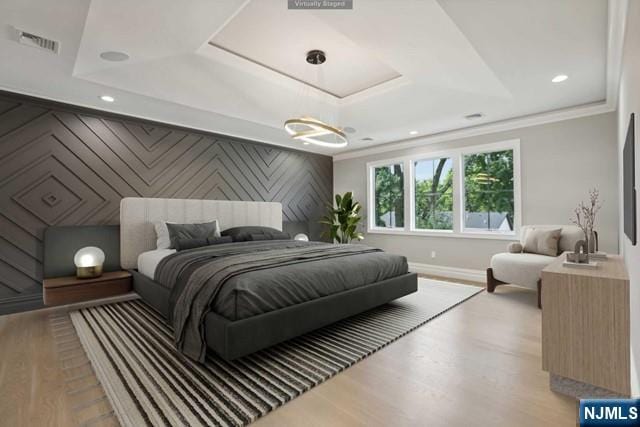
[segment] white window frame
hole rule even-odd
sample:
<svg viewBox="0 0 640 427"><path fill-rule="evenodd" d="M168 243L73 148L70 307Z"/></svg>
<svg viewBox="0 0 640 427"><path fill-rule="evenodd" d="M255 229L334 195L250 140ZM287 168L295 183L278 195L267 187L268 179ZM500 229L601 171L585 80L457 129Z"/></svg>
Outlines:
<svg viewBox="0 0 640 427"><path fill-rule="evenodd" d="M406 156L366 163L367 173L367 233L466 238L497 239L502 240L517 240L520 230L522 221L521 200L521 182L520 139L513 139L504 141L455 149L439 151L425 151ZM504 150L513 150L514 190L514 230L509 232L499 231L464 229L464 187L463 164L465 155L486 152L501 151ZM415 161L429 160L447 157L452 159L453 177L454 181L453 190L453 205L454 219L453 230L425 230L416 228L414 212L415 206ZM404 179L404 227L391 228L377 227L375 223L375 191L374 168L399 163L403 163Z"/></svg>
<svg viewBox="0 0 640 427"><path fill-rule="evenodd" d="M445 234L449 234L453 233L457 230L456 225L457 218L456 211L456 186L458 170L458 166L455 155L453 155L451 151L443 151L441 152L435 152L411 157L410 162L411 169L410 172L410 209L409 213L410 217L410 226L409 230L418 233L433 233L438 235ZM416 228L415 222L415 163L420 161L440 159L443 158L450 158L452 162L453 178L453 186L452 190L453 194L453 220L454 224L452 230L424 229L420 229Z"/></svg>
<svg viewBox="0 0 640 427"><path fill-rule="evenodd" d="M371 230L384 230L397 233L405 231L407 223L407 189L407 166L406 159L402 158L403 159L392 159L384 161L368 163L367 166L367 221L367 233ZM403 194L404 200L404 227L379 227L375 225L375 169L382 167L389 166L396 164L402 164L404 177L403 176L404 189Z"/></svg>

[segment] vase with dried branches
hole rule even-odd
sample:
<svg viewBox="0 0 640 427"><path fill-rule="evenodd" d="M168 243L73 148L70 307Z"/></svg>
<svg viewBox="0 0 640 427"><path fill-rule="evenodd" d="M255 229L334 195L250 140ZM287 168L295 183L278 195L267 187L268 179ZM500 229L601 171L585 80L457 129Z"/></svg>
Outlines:
<svg viewBox="0 0 640 427"><path fill-rule="evenodd" d="M579 227L584 233L588 248L588 253L595 253L597 250L597 239L594 227L596 219L596 215L602 206L599 200L599 192L596 188L589 191L589 201L586 203L582 200L574 211L574 217L571 218L571 222Z"/></svg>

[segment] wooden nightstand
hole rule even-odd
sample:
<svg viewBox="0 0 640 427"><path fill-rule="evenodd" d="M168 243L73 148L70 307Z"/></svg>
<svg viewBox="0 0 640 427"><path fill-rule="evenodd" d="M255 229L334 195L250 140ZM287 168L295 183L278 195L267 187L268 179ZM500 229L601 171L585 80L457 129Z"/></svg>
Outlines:
<svg viewBox="0 0 640 427"><path fill-rule="evenodd" d="M68 277L51 278L43 280L43 292L44 304L49 306L66 304L83 301L102 298L126 293L130 292L132 288L132 277L130 273L126 271L115 271L113 272L105 272L101 277L86 279L79 279L74 276Z"/></svg>

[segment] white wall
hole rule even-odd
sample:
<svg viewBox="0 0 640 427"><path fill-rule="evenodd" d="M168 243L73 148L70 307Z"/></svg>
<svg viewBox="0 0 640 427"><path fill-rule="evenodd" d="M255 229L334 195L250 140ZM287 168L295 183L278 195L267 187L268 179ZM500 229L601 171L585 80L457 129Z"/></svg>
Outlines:
<svg viewBox="0 0 640 427"><path fill-rule="evenodd" d="M618 166L615 112L593 116L434 144L427 146L334 162L334 193L353 191L356 198L366 206L366 163L375 160L388 159L420 152L435 151L520 138L521 146L522 224L567 224L578 201L586 199L589 188L597 187L600 191L604 206L597 221L597 229L600 235L601 249L610 253L618 253ZM491 255L505 250L508 241L484 239L366 234L364 243L406 256L410 262L479 270L487 268ZM431 258L431 251L436 251L436 258Z"/></svg>
<svg viewBox="0 0 640 427"><path fill-rule="evenodd" d="M621 159L628 126L629 117L632 112L636 112L636 139L635 158L636 168L635 174L636 188L640 183L640 130L638 124L640 117L640 1L630 1L627 16L626 30L620 86L618 112L618 142L620 158ZM638 376L640 370L640 244L633 247L623 231L623 219L622 200L620 196L620 237L621 249L624 255L631 282L630 291L631 351L631 376L632 394L640 397L640 380ZM620 171L620 193L622 190L622 171ZM636 222L640 226L640 214Z"/></svg>

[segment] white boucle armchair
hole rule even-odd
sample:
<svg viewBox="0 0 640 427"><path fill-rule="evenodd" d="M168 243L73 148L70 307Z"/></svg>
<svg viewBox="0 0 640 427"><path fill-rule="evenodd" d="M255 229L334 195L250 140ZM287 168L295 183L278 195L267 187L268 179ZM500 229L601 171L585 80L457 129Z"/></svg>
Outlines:
<svg viewBox="0 0 640 427"><path fill-rule="evenodd" d="M541 307L541 271L565 251L573 251L577 241L583 239L584 235L579 227L571 225L530 225L521 227L520 238L520 243L513 242L508 245L508 251L494 255L487 270L487 292L493 293L497 285L506 284L513 284L538 291L538 307ZM544 230L561 229L560 238L558 242L558 253L554 256L543 255L523 252L526 233L533 229L540 229Z"/></svg>

